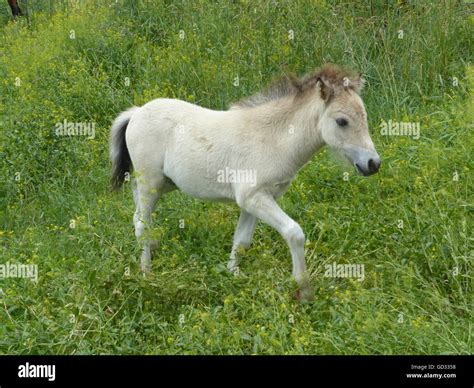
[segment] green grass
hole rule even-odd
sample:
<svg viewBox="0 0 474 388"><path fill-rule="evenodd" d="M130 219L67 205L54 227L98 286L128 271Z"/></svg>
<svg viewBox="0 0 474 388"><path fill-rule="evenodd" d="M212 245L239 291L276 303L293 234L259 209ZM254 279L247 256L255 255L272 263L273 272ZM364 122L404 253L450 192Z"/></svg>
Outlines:
<svg viewBox="0 0 474 388"><path fill-rule="evenodd" d="M27 279L0 279L0 354L472 354L472 150L474 69L472 65L473 6L461 1L376 1L351 3L347 1L118 1L82 1L79 8L64 0L31 2L29 18L10 22L6 1L0 12L0 230L0 263L35 263L40 271L37 285ZM202 203L175 191L163 199L156 210L154 233L160 241L150 277L142 278L137 260L139 253L132 227L133 201L128 187L116 195L109 192L108 129L113 118L126 107L160 97L179 98L219 110L261 88L274 76L290 71L302 74L326 62L340 63L362 71L368 83L363 92L373 139L384 162L379 174L364 180L324 151L303 169L280 204L302 226L307 236L306 253L316 297L313 304L301 305L292 299L291 262L286 244L275 231L259 223L253 246L243 257L241 278L230 275L225 268L239 211L234 205ZM391 120L421 122L421 139L381 136L379 122ZM54 136L55 123L65 121L96 122L96 139ZM324 278L325 263L364 263L366 280ZM294 40L288 40L289 29L294 31Z"/></svg>

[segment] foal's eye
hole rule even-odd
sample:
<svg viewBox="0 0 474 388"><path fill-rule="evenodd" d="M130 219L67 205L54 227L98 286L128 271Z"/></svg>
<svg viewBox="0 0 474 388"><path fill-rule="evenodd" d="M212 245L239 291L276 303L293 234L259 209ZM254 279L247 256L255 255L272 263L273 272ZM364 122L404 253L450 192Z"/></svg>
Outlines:
<svg viewBox="0 0 474 388"><path fill-rule="evenodd" d="M338 118L337 120L336 118L336 122L339 126L343 127L348 125L348 121L346 119L342 118Z"/></svg>

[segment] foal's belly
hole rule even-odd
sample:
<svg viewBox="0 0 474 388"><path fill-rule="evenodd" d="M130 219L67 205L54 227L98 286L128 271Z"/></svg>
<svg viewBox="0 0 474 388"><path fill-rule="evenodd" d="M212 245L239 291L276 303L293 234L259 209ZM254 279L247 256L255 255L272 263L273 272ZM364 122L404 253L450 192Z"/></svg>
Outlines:
<svg viewBox="0 0 474 388"><path fill-rule="evenodd" d="M231 187L227 188L217 188L210 185L205 186L191 181L181 181L175 182L174 178L171 178L179 190L195 198L209 201L218 202L234 202L235 200Z"/></svg>
<svg viewBox="0 0 474 388"><path fill-rule="evenodd" d="M163 174L170 179L179 190L195 198L211 201L222 202L230 202L235 201L234 191L231 183L222 182L218 182L214 175L196 162L196 165L176 162L178 163L173 163L165 164Z"/></svg>

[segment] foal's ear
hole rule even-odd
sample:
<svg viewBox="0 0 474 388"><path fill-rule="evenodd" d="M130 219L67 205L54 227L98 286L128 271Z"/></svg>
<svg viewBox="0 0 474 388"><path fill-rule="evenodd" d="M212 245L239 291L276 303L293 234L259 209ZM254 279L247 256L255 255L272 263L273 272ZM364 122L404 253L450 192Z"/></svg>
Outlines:
<svg viewBox="0 0 474 388"><path fill-rule="evenodd" d="M358 76L353 79L350 80L350 86L355 92L360 93L366 83L366 81L363 77L361 73L359 73Z"/></svg>
<svg viewBox="0 0 474 388"><path fill-rule="evenodd" d="M322 77L318 77L316 80L315 87L318 92L320 96L327 104L333 95L333 90L329 84L329 83L325 82Z"/></svg>

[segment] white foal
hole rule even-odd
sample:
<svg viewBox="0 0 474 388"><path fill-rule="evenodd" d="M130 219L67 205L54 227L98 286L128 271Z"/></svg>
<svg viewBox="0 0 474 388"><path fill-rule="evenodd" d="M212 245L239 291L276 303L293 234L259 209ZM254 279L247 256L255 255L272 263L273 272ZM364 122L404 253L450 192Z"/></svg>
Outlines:
<svg viewBox="0 0 474 388"><path fill-rule="evenodd" d="M235 104L228 111L215 111L182 101L169 99L156 99L140 107L131 108L118 116L111 129L110 154L113 166L112 183L115 188L121 187L126 175L134 171L133 191L136 208L134 217L135 233L143 249L141 263L143 271L150 271L152 242L146 232L151 222L151 214L158 199L166 192L177 189L197 198L214 201L234 201L240 207L241 212L235 233L228 268L232 271L238 271L239 251L250 246L257 220L262 220L280 233L289 246L293 265L293 275L300 287L298 296L302 300L311 299L312 295L305 263L304 252L305 237L302 228L278 206L276 199L285 193L299 170L325 144L346 157L362 175L369 175L378 171L381 162L369 135L366 112L359 92L363 83L360 76L335 66L329 65L300 79L290 76L278 81L265 91Z"/></svg>

